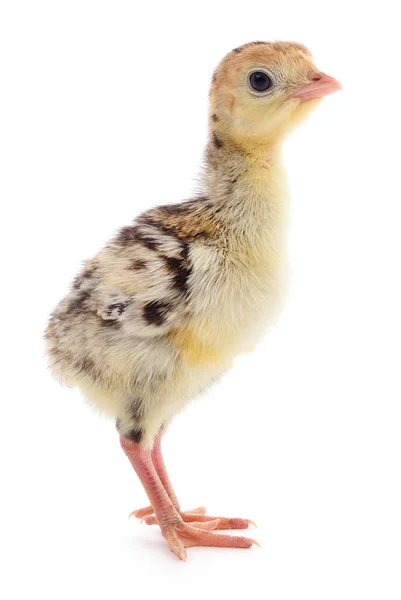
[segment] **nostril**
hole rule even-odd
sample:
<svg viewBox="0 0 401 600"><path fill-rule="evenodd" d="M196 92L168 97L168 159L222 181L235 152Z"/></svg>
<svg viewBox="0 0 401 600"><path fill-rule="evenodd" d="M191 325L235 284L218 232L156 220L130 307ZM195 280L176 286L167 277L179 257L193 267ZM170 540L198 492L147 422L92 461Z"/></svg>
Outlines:
<svg viewBox="0 0 401 600"><path fill-rule="evenodd" d="M312 72L308 74L308 77L310 81L316 82L321 80L323 75L319 72Z"/></svg>

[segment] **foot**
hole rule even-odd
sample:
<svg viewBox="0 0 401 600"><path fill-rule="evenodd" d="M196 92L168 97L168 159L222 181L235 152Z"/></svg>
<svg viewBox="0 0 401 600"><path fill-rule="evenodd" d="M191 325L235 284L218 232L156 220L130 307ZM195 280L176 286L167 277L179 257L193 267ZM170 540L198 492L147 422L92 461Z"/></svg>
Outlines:
<svg viewBox="0 0 401 600"><path fill-rule="evenodd" d="M250 548L253 544L260 546L255 540L244 537L225 535L212 532L210 529L216 529L218 519L207 521L209 522L187 523L182 519L175 519L161 526L161 530L172 552L179 558L185 561L187 557L186 548L195 546L199 546L241 548Z"/></svg>
<svg viewBox="0 0 401 600"><path fill-rule="evenodd" d="M213 529L225 530L230 529L247 529L250 525L257 526L254 522L248 519L236 518L215 517L206 515L206 507L200 507L195 509L187 511L178 511L183 521L199 528L203 528L200 524L211 523L216 523L216 527L213 527ZM159 524L151 506L131 512L129 517L134 516L149 525Z"/></svg>

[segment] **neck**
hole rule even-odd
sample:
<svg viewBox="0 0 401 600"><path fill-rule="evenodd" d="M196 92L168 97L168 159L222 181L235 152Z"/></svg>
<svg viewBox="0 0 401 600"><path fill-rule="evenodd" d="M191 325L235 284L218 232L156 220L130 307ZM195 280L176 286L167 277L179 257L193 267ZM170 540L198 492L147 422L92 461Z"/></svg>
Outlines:
<svg viewBox="0 0 401 600"><path fill-rule="evenodd" d="M246 182L248 186L250 181L258 182L263 181L267 183L269 178L268 172L279 163L280 148L278 144L273 144L266 140L260 141L235 140L216 127L211 127L206 154L206 165L204 179L204 183L209 196L215 199L227 200L232 193Z"/></svg>
<svg viewBox="0 0 401 600"><path fill-rule="evenodd" d="M264 141L248 143L238 143L216 127L212 127L208 144L203 182L203 193L212 201L214 209L218 211L219 219L234 234L229 237L235 243L262 247L268 238L276 246L275 240L282 237L282 231L286 213L286 198L285 179L280 160L280 145Z"/></svg>

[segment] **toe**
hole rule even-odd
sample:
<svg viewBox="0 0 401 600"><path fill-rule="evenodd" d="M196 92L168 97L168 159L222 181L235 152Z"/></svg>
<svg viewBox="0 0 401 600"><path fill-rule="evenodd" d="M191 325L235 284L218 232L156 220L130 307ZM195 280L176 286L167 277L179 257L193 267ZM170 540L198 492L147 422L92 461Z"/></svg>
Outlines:
<svg viewBox="0 0 401 600"><path fill-rule="evenodd" d="M148 525L157 525L158 523L157 517L155 515L151 515L149 516L144 518L143 521L144 522Z"/></svg>
<svg viewBox="0 0 401 600"><path fill-rule="evenodd" d="M177 534L174 526L166 526L162 531L163 535L167 542L171 551L181 560L186 561L187 555L184 545Z"/></svg>
<svg viewBox="0 0 401 600"><path fill-rule="evenodd" d="M145 517L152 515L154 512L154 510L152 506L132 511L129 515L129 518L134 517L139 518L137 519L142 519Z"/></svg>
<svg viewBox="0 0 401 600"><path fill-rule="evenodd" d="M181 527L177 531L177 532L185 547L198 546L226 547L239 548L249 548L255 545L260 546L258 542L252 539L240 536L234 536L219 534L193 527L186 523L182 523Z"/></svg>
<svg viewBox="0 0 401 600"><path fill-rule="evenodd" d="M236 518L225 518L219 517L220 523L218 529L222 530L227 529L248 529L249 525L253 525L256 529L256 524L252 521L248 519Z"/></svg>
<svg viewBox="0 0 401 600"><path fill-rule="evenodd" d="M192 522L188 522L188 525L197 529L206 530L214 530L219 529L219 527L220 519L213 519L215 520L210 520L203 522L198 522L196 521Z"/></svg>
<svg viewBox="0 0 401 600"><path fill-rule="evenodd" d="M207 511L206 507L200 506L202 507L197 507L197 508L186 511L184 512L187 514L194 514L205 515Z"/></svg>
<svg viewBox="0 0 401 600"><path fill-rule="evenodd" d="M207 515L203 513L196 513L188 511L180 513L182 518L184 522L191 523L205 523L205 522L218 520L219 524L217 528L220 530L239 529L247 529L251 524L256 527L256 524L252 521L248 519L236 518L232 518L218 517ZM145 522L148 522L147 518Z"/></svg>

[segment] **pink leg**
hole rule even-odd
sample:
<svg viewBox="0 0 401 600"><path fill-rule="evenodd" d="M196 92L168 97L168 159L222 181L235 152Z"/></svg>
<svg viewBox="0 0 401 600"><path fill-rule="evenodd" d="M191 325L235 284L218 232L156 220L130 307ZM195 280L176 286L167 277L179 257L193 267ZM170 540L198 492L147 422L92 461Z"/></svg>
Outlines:
<svg viewBox="0 0 401 600"><path fill-rule="evenodd" d="M181 510L180 509L179 503L169 478L164 462L161 450L161 433L159 433L155 440L154 446L152 450L152 458L155 469L159 476L161 482L177 511Z"/></svg>
<svg viewBox="0 0 401 600"><path fill-rule="evenodd" d="M161 440L162 436L160 432L155 439L154 446L152 450L152 461L161 482L177 511L178 511L185 522L198 523L207 523L218 520L216 528L221 530L230 529L244 529L248 528L250 524L256 526L254 522L248 519L237 518L214 517L205 514L207 508L201 507L187 511L181 511L179 503L169 478L162 455L161 446ZM157 517L154 513L153 506L133 511L130 515L145 521L149 525L153 525L158 523Z"/></svg>
<svg viewBox="0 0 401 600"><path fill-rule="evenodd" d="M186 556L185 548L196 545L247 548L258 542L244 537L223 535L211 533L208 529L212 529L217 526L217 522L199 523L199 528L185 522L174 506L170 498L165 490L153 464L151 451L144 450L141 446L121 436L120 440L121 445L142 483L151 503L154 513L163 535L166 539L170 548L180 559L185 560Z"/></svg>
<svg viewBox="0 0 401 600"><path fill-rule="evenodd" d="M161 482L169 497L177 511L180 511L179 503L176 495L171 483L166 469L161 450L161 440L162 436L160 432L155 439L154 445L151 452L153 464ZM145 508L133 511L130 515L142 519L151 515L153 515L153 507L150 506Z"/></svg>

